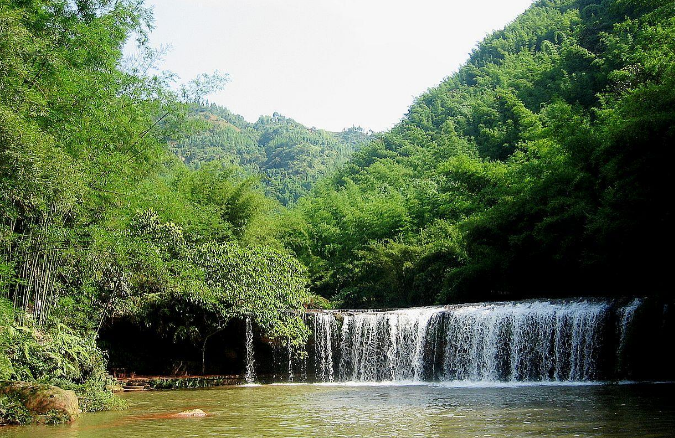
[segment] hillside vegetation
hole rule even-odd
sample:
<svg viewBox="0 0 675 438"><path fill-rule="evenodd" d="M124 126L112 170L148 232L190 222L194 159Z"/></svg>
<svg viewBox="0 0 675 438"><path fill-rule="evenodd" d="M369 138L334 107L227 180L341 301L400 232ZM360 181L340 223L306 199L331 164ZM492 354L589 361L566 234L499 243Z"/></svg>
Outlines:
<svg viewBox="0 0 675 438"><path fill-rule="evenodd" d="M178 138L200 127L190 110L202 101L202 93L212 91L223 83L222 75L203 75L184 85L173 87L169 76L147 74L154 55L144 44L152 16L136 1L0 0L0 380L33 380L76 389L84 402L90 398L101 403L83 403L86 409L100 409L115 403L105 390L105 354L95 345L101 328L116 318L130 318L172 340L186 340L200 347L203 358L209 337L225 328L231 319L248 316L272 339L282 337L286 343L302 341L306 335L300 320L289 311L301 309L307 298L305 268L275 240L268 218L278 204L266 197L256 178L236 166L215 160L193 171L171 154L165 140ZM0 423L27 421L13 401L0 396ZM130 35L138 35L142 56L134 62L123 59L122 49Z"/></svg>
<svg viewBox="0 0 675 438"><path fill-rule="evenodd" d="M201 367L190 372L208 372L208 343L235 319L249 318L266 341L290 347L304 345L309 332L298 315L307 306L385 307L468 301L587 295L671 295L668 249L673 239L672 167L675 130L675 16L672 0L540 0L504 29L486 38L458 71L416 99L403 120L391 131L375 136L353 127L338 134L306 127L277 114L250 123L222 108L204 103L203 96L223 85L222 75L203 75L181 86L171 83L171 76L151 74L154 52L146 47L152 14L135 0L0 0L0 379L37 381L75 389L87 411L118 406L106 389L106 358L97 344L101 330L120 319L174 343L196 346ZM1 396L0 423L29 421L16 400ZM124 43L135 34L143 55L133 62L122 57Z"/></svg>
<svg viewBox="0 0 675 438"><path fill-rule="evenodd" d="M271 116L262 116L254 123L248 123L242 117L214 104L197 106L193 110L196 116L203 121L203 129L172 144L172 149L189 166L197 169L210 161L222 161L238 165L254 175L259 175L267 195L285 205L293 204L300 197L308 193L316 181L346 162L351 155L368 143L373 135L360 128L354 127L335 133L305 126L276 113Z"/></svg>
<svg viewBox="0 0 675 438"><path fill-rule="evenodd" d="M417 98L403 121L360 152L298 204L289 217L285 240L309 269L314 290L347 306L396 306L535 296L662 293L668 291L668 261L657 248L672 240L672 203L668 201L675 130L675 20L672 0L540 0L504 29L491 34L474 50L466 64L440 84Z"/></svg>

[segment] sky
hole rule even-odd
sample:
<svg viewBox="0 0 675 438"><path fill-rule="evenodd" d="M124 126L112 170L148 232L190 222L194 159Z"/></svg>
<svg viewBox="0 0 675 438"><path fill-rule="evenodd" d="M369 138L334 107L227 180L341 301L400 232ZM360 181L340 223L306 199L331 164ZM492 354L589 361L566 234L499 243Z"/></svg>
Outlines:
<svg viewBox="0 0 675 438"><path fill-rule="evenodd" d="M148 0L145 4L154 8L155 26L149 41L153 47L170 46L158 67L176 73L183 82L202 74L217 71L228 74L230 80L222 91L208 96L208 100L223 106L253 122L260 116L277 112L308 126L337 131L354 126L375 131L387 130L400 121L415 98L453 73L466 61L471 50L489 33L502 28L526 9L533 0Z"/></svg>

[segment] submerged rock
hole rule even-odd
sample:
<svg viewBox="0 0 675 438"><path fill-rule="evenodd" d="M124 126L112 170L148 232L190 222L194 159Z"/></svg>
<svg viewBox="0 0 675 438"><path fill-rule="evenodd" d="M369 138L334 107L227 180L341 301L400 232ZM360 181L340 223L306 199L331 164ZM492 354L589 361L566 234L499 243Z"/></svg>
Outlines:
<svg viewBox="0 0 675 438"><path fill-rule="evenodd" d="M34 422L55 424L72 421L80 412L77 395L72 390L64 390L58 387L49 385L26 382L6 382L0 384L0 394L5 395L21 402Z"/></svg>
<svg viewBox="0 0 675 438"><path fill-rule="evenodd" d="M173 415L175 417L181 418L198 417L204 417L208 415L202 410L200 409L192 409L194 410L189 410L178 413Z"/></svg>

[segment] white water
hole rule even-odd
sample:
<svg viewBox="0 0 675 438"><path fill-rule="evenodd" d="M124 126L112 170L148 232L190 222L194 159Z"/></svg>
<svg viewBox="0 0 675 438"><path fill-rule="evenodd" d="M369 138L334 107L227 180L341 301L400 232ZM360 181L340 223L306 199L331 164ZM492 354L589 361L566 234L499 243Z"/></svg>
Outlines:
<svg viewBox="0 0 675 438"><path fill-rule="evenodd" d="M643 300L639 298L636 298L628 305L618 310L618 314L620 315L620 323L619 327L620 333L620 339L619 352L622 352L625 347L627 334L631 324L633 320L634 314L638 307L642 304Z"/></svg>
<svg viewBox="0 0 675 438"><path fill-rule="evenodd" d="M621 306L609 300L543 301L509 302L405 309L388 311L334 311L306 313L305 320L313 332L305 354L293 355L290 346L281 349L281 368L277 368L275 381L304 382L368 384L387 383L407 385L434 382L444 385L572 384L589 383L629 376L623 355L628 334L631 330L635 312L644 303L640 298ZM246 382L251 383L256 379L251 320L246 319Z"/></svg>
<svg viewBox="0 0 675 438"><path fill-rule="evenodd" d="M290 338L289 337L287 345L288 361L287 360L288 368L288 378L289 382L293 382L294 378L293 369L293 355L292 357L293 350L292 350Z"/></svg>
<svg viewBox="0 0 675 438"><path fill-rule="evenodd" d="M255 363L253 345L253 334L252 325L250 317L246 317L245 323L246 329L246 340L245 344L246 350L246 370L245 379L248 384L252 384L255 380Z"/></svg>
<svg viewBox="0 0 675 438"><path fill-rule="evenodd" d="M603 378L600 367L601 356L607 348L623 347L625 335L633 314L642 301L637 300L615 310L609 301L537 301L420 308L379 312L316 312L308 320L313 327L315 376L318 382L409 382L434 381L451 383L462 382L589 382ZM620 326L619 339L605 339L607 333L616 333L606 328L615 321Z"/></svg>
<svg viewBox="0 0 675 438"><path fill-rule="evenodd" d="M315 313L314 336L316 345L315 364L317 377L320 381L327 382L334 382L333 352L333 347L334 343L333 338L337 328L337 322L333 314Z"/></svg>
<svg viewBox="0 0 675 438"><path fill-rule="evenodd" d="M634 316L635 312L643 302L641 298L636 298L628 305L617 310L617 313L619 317L618 329L619 333L619 344L617 350L617 355L616 359L618 365L619 371L624 372L628 367L625 360L626 354L626 345L628 336Z"/></svg>
<svg viewBox="0 0 675 438"><path fill-rule="evenodd" d="M337 374L340 381L367 381L393 380L398 381L413 380L421 380L424 371L426 339L432 317L439 312L436 308L424 308L420 309L409 309L387 312L344 314L343 317L340 341L336 347L340 358ZM318 324L332 325L324 318L317 317L314 321ZM317 341L317 350L322 356L327 354L319 351L327 343ZM329 376L328 381L332 381L333 376Z"/></svg>

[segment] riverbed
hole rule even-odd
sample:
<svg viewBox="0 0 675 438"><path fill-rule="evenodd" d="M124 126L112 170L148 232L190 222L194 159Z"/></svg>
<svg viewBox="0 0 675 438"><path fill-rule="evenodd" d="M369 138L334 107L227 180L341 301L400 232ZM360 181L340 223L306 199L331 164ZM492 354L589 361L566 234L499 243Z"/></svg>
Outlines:
<svg viewBox="0 0 675 438"><path fill-rule="evenodd" d="M195 390L135 392L122 394L130 406L126 411L86 414L71 424L60 426L0 427L0 437L54 438L163 437L532 437L672 437L675 433L675 384L618 384L606 385L474 384L461 382L457 384L376 384L362 385L340 384L333 385L313 384L242 386ZM171 414L200 407L210 415L204 418L170 418Z"/></svg>

